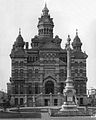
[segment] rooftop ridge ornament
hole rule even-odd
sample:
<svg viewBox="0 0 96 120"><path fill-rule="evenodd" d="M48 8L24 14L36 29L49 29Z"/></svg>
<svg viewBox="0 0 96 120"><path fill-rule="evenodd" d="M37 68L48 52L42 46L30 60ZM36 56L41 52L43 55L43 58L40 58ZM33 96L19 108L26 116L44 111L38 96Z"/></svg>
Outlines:
<svg viewBox="0 0 96 120"><path fill-rule="evenodd" d="M66 46L66 50L69 49L70 49L70 43L71 39L69 34L68 36Z"/></svg>
<svg viewBox="0 0 96 120"><path fill-rule="evenodd" d="M78 36L78 29L76 29L76 36Z"/></svg>
<svg viewBox="0 0 96 120"><path fill-rule="evenodd" d="M19 35L21 35L21 28L19 28Z"/></svg>
<svg viewBox="0 0 96 120"><path fill-rule="evenodd" d="M49 9L48 11L47 4L45 1L45 5L43 11L42 9L43 15L48 15Z"/></svg>

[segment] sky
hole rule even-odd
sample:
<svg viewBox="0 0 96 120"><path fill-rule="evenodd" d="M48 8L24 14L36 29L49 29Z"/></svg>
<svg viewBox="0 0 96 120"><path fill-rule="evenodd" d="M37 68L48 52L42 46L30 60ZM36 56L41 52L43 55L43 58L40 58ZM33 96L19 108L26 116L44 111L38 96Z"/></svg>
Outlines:
<svg viewBox="0 0 96 120"><path fill-rule="evenodd" d="M70 34L71 39L71 43L72 42L76 34L76 29L78 29L78 34L83 44L82 47L82 51L86 51L87 55L88 55L87 62L87 78L88 76L87 88L92 88L90 87L96 88L96 52L96 24L96 0L0 0L0 90L2 90L6 91L7 87L7 82L8 84L11 74L11 60L9 55L10 55L12 47L19 33L19 28L21 28L21 32L22 36L23 37L25 42L30 42L31 44L31 38L38 34L37 23L38 25L38 19L41 15L42 14L42 10L44 7L45 2L46 2L51 16L53 18L54 24L54 38L56 34L57 35L62 39L62 45L61 43L62 48L64 48L68 34Z"/></svg>

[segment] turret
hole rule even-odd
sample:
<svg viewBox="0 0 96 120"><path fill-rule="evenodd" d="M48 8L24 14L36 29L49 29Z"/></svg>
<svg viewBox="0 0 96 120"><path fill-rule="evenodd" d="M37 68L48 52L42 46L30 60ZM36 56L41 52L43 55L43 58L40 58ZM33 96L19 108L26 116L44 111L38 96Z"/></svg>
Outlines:
<svg viewBox="0 0 96 120"><path fill-rule="evenodd" d="M23 49L25 44L25 43L22 36L21 35L21 29L19 27L19 33L18 38L17 36L15 43L14 41L14 45L15 49Z"/></svg>
<svg viewBox="0 0 96 120"><path fill-rule="evenodd" d="M21 29L19 29L19 33L18 37L17 37L15 42L14 42L12 51L11 52L10 57L19 57L24 56L24 47L25 43L22 36L21 35Z"/></svg>
<svg viewBox="0 0 96 120"><path fill-rule="evenodd" d="M49 11L46 4L45 5L45 6L43 10L42 9L43 14L42 14L40 19L39 17L38 27L37 25L38 29L38 36L41 38L46 38L44 37L51 38L49 37L53 38L53 26L54 28L53 18L50 18L50 15L48 13Z"/></svg>
<svg viewBox="0 0 96 120"><path fill-rule="evenodd" d="M77 51L81 51L82 42L81 41L79 37L78 36L78 31L76 29L76 35L72 43L73 50Z"/></svg>

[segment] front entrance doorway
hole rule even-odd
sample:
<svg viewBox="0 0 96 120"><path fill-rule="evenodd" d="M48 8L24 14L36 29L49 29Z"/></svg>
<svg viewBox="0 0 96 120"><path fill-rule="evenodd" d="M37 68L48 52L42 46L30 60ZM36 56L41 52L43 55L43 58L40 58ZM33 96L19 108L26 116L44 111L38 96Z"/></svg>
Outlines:
<svg viewBox="0 0 96 120"><path fill-rule="evenodd" d="M45 106L49 106L50 102L50 100L49 99L45 99Z"/></svg>
<svg viewBox="0 0 96 120"><path fill-rule="evenodd" d="M45 84L45 94L50 94L50 93L54 94L54 83L51 81L47 81Z"/></svg>

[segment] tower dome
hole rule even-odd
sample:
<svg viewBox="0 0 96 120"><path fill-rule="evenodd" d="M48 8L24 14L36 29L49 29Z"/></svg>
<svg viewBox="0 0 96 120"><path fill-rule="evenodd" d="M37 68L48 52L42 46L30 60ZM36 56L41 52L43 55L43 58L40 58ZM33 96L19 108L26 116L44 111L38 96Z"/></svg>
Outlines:
<svg viewBox="0 0 96 120"><path fill-rule="evenodd" d="M25 44L25 43L22 36L21 35L21 29L19 29L19 34L17 38L16 37L15 46L18 47L23 48Z"/></svg>
<svg viewBox="0 0 96 120"><path fill-rule="evenodd" d="M82 43L78 35L78 31L76 29L76 35L72 43L73 49L78 51L82 51L81 50Z"/></svg>
<svg viewBox="0 0 96 120"><path fill-rule="evenodd" d="M50 18L50 15L48 13L49 11L46 4L45 5L45 6L43 10L42 9L43 14L42 14L40 19L39 17L38 27L37 25L38 29L38 33L39 37L42 37L40 38L45 37L51 37L52 39L53 35L53 26L54 28L53 18Z"/></svg>

